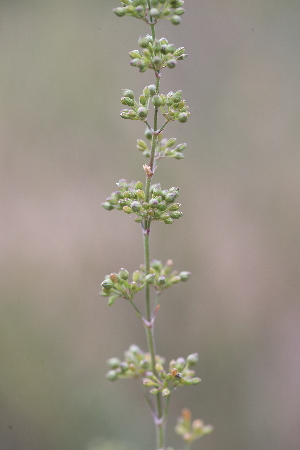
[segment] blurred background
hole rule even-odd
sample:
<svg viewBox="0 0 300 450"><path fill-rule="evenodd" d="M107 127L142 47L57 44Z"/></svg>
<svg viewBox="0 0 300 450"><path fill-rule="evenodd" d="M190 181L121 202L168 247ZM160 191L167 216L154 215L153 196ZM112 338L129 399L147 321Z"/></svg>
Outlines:
<svg viewBox="0 0 300 450"><path fill-rule="evenodd" d="M118 18L110 11L120 3L116 0L4 0L0 1L1 176L1 207L0 422L0 450L104 450L154 449L155 439L150 415L138 385L132 381L107 382L107 358L122 355L132 342L146 349L145 333L127 302L119 301L110 309L105 298L98 296L104 275L124 267L132 272L143 260L141 231L132 218L116 211L108 212L99 206L114 189L119 178L144 181L143 156L136 149L136 139L143 138L144 125L119 118L121 88L130 88L138 95L145 86L154 82L151 71L141 74L129 65L128 51L137 48L137 38L149 32L144 23L128 17ZM156 328L158 353L169 359L199 352L197 374L203 379L199 386L179 389L172 398L168 429L169 445L182 449L181 439L172 432L181 409L189 406L194 416L216 426L213 434L195 443L195 450L299 450L300 446L300 154L299 150L300 132L300 3L294 0L202 0L187 1L182 23L178 28L165 21L157 26L157 35L186 48L190 56L173 70L163 70L161 93L182 89L192 115L186 124L171 124L164 135L188 143L185 160L162 160L154 177L165 188L178 185L184 216L171 227L160 223L153 226L151 255L164 261L172 257L176 269L192 271L193 277L163 294Z"/></svg>

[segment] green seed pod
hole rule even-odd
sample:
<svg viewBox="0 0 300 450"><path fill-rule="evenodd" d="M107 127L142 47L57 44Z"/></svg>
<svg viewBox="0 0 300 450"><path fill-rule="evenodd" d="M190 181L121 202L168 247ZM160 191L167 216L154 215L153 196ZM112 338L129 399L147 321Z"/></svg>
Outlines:
<svg viewBox="0 0 300 450"><path fill-rule="evenodd" d="M171 20L171 23L175 25L177 25L181 23L181 17L177 15L173 15L170 20Z"/></svg>
<svg viewBox="0 0 300 450"><path fill-rule="evenodd" d="M111 381L114 381L118 379L118 374L115 370L111 370L106 374L106 378Z"/></svg>
<svg viewBox="0 0 300 450"><path fill-rule="evenodd" d="M156 94L156 86L153 84L148 86L150 96L152 97L153 96Z"/></svg>
<svg viewBox="0 0 300 450"><path fill-rule="evenodd" d="M137 111L138 117L142 120L146 118L148 114L148 110L144 107L140 107Z"/></svg>
<svg viewBox="0 0 300 450"><path fill-rule="evenodd" d="M141 151L147 150L148 148L145 142L144 141L139 139L138 141L137 139L137 149Z"/></svg>
<svg viewBox="0 0 300 450"><path fill-rule="evenodd" d="M143 48L147 48L149 45L149 40L147 36L143 36L145 37L140 37L138 40L138 42L139 46Z"/></svg>
<svg viewBox="0 0 300 450"><path fill-rule="evenodd" d="M189 367L196 365L198 362L199 356L198 358L198 353L192 353L194 354L190 354L187 358L187 363Z"/></svg>
<svg viewBox="0 0 300 450"><path fill-rule="evenodd" d="M159 95L154 95L152 98L152 102L155 107L160 107L162 105L162 101Z"/></svg>
<svg viewBox="0 0 300 450"><path fill-rule="evenodd" d="M177 64L175 59L170 59L167 63L167 67L170 68L175 68L176 64Z"/></svg>
<svg viewBox="0 0 300 450"><path fill-rule="evenodd" d="M151 8L150 11L150 15L153 17L158 17L159 15L159 10L156 8Z"/></svg>
<svg viewBox="0 0 300 450"><path fill-rule="evenodd" d="M121 360L119 358L113 357L111 358L110 358L107 362L111 369L115 369L119 367L121 363Z"/></svg>
<svg viewBox="0 0 300 450"><path fill-rule="evenodd" d="M180 211L175 211L171 213L170 216L171 217L174 219L180 219L178 218L182 217L183 213Z"/></svg>
<svg viewBox="0 0 300 450"><path fill-rule="evenodd" d="M186 271L181 271L179 275L181 279L181 281L186 281L190 278L191 274L190 272Z"/></svg>
<svg viewBox="0 0 300 450"><path fill-rule="evenodd" d="M120 270L118 275L124 280L127 280L129 276L129 272L126 269L122 268L120 269L122 270Z"/></svg>
<svg viewBox="0 0 300 450"><path fill-rule="evenodd" d="M133 212L137 213L141 211L142 207L141 203L138 201L133 201L131 204L131 208Z"/></svg>
<svg viewBox="0 0 300 450"><path fill-rule="evenodd" d="M188 116L186 113L180 113L178 116L178 121L182 123L183 123L187 122Z"/></svg>
<svg viewBox="0 0 300 450"><path fill-rule="evenodd" d="M121 17L125 15L126 13L126 12L125 8L121 7L116 7L118 8L114 8L113 11L118 17Z"/></svg>

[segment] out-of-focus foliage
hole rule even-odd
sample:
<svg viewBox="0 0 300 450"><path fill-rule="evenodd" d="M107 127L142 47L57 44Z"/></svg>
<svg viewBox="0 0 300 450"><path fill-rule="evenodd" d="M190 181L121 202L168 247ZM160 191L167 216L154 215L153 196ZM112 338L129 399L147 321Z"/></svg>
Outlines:
<svg viewBox="0 0 300 450"><path fill-rule="evenodd" d="M110 10L118 5L110 1L2 1L0 5L1 86L0 245L1 282L0 349L0 450L85 450L95 443L113 440L132 448L153 449L154 442L149 413L131 381L123 380L113 386L105 379L106 361L113 353L120 358L133 341L145 348L145 335L125 300L108 309L106 299L98 295L104 274L121 266L132 272L143 261L139 224L125 214L109 213L100 207L118 178L142 179L144 156L136 151L136 139L143 139L144 125L122 121L119 116L121 88L141 90L152 81L147 72L141 76L130 65L129 51L136 46L136 32L127 20L120 20ZM201 444L203 449L298 450L300 446L299 291L300 164L299 139L300 31L299 27L300 3L293 1L212 0L208 2L191 2L177 30L169 23L158 24L158 34L185 46L189 58L174 71L166 70L161 93L181 88L192 113L187 124L175 132L180 141L188 143L183 161L160 161L158 169L167 186L181 186L180 195L185 215L170 228L154 223L152 257L164 261L171 256L176 266L193 272L189 284L179 284L175 292L165 292L158 319L158 353L169 359L198 351L200 386L176 392L170 426L173 430L181 410L187 403L195 416L214 424L215 432ZM175 437L171 445L178 449L182 443ZM141 22L139 33L145 33Z"/></svg>

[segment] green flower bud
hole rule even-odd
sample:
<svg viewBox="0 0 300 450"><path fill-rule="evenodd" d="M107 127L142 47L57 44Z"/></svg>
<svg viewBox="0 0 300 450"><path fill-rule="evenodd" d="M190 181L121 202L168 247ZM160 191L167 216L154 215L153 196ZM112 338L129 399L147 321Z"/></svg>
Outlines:
<svg viewBox="0 0 300 450"><path fill-rule="evenodd" d="M159 95L154 95L152 98L152 102L155 107L160 107L162 105L162 101Z"/></svg>
<svg viewBox="0 0 300 450"><path fill-rule="evenodd" d="M111 358L107 361L109 366L112 368L110 369L115 369L119 367L121 363L121 360L118 358L114 357L112 358Z"/></svg>
<svg viewBox="0 0 300 450"><path fill-rule="evenodd" d="M160 392L159 389L155 388L152 388L150 391L151 394L156 395Z"/></svg>
<svg viewBox="0 0 300 450"><path fill-rule="evenodd" d="M138 41L139 46L143 48L147 48L149 45L149 40L147 36L143 36L145 37L140 37Z"/></svg>
<svg viewBox="0 0 300 450"><path fill-rule="evenodd" d="M105 279L101 284L102 288L109 290L113 288L114 284L110 279Z"/></svg>
<svg viewBox="0 0 300 450"><path fill-rule="evenodd" d="M124 373L128 370L129 366L127 362L123 361L125 362L121 362L120 367L122 373Z"/></svg>
<svg viewBox="0 0 300 450"><path fill-rule="evenodd" d="M180 276L174 276L172 277L171 277L169 281L170 281L171 284L175 284L179 282L180 280L181 282L181 280Z"/></svg>
<svg viewBox="0 0 300 450"><path fill-rule="evenodd" d="M176 50L176 46L173 44L168 44L166 47L166 52L169 53L173 54Z"/></svg>
<svg viewBox="0 0 300 450"><path fill-rule="evenodd" d="M177 64L175 59L170 59L167 63L167 67L170 68L174 68L176 65Z"/></svg>
<svg viewBox="0 0 300 450"><path fill-rule="evenodd" d="M148 129L150 128L146 128L145 132L144 133L145 137L149 140L153 139L152 138L152 132Z"/></svg>
<svg viewBox="0 0 300 450"><path fill-rule="evenodd" d="M123 89L122 91L123 93L123 97L127 97L131 99L134 99L134 94L132 90L127 89Z"/></svg>
<svg viewBox="0 0 300 450"><path fill-rule="evenodd" d="M141 203L138 201L133 201L131 204L131 208L133 212L137 213L141 211L142 207Z"/></svg>
<svg viewBox="0 0 300 450"><path fill-rule="evenodd" d="M165 201L168 203L173 203L177 196L175 192L169 192L165 197Z"/></svg>
<svg viewBox="0 0 300 450"><path fill-rule="evenodd" d="M162 59L158 56L154 56L152 59L152 64L156 67L160 66L162 63Z"/></svg>
<svg viewBox="0 0 300 450"><path fill-rule="evenodd" d="M126 269L122 268L121 269L119 273L119 275L122 279L123 280L127 280L129 276L129 272Z"/></svg>
<svg viewBox="0 0 300 450"><path fill-rule="evenodd" d="M180 211L175 211L171 213L170 216L171 218L176 219L178 219L184 214Z"/></svg>
<svg viewBox="0 0 300 450"><path fill-rule="evenodd" d="M126 12L125 8L121 7L116 7L118 8L114 8L113 11L118 17L121 17L125 15L126 13Z"/></svg>
<svg viewBox="0 0 300 450"><path fill-rule="evenodd" d="M156 8L151 8L150 10L150 14L152 17L156 17L159 16L159 10Z"/></svg>
<svg viewBox="0 0 300 450"><path fill-rule="evenodd" d="M141 120L146 118L148 114L148 110L144 107L140 107L137 111L138 116Z"/></svg>
<svg viewBox="0 0 300 450"><path fill-rule="evenodd" d="M179 152L175 154L174 157L174 158L180 160L178 159L183 159L184 157L185 156L181 153Z"/></svg>
<svg viewBox="0 0 300 450"><path fill-rule="evenodd" d="M182 91L180 90L176 92L175 92L173 96L173 102L175 103L179 103L182 99Z"/></svg>
<svg viewBox="0 0 300 450"><path fill-rule="evenodd" d="M177 8L182 6L184 4L184 0L171 0L170 2L170 6L173 8Z"/></svg>
<svg viewBox="0 0 300 450"><path fill-rule="evenodd" d="M139 181L138 181L135 186L135 189L140 190L144 189L143 188L143 183Z"/></svg>
<svg viewBox="0 0 300 450"><path fill-rule="evenodd" d="M180 47L176 49L173 54L174 58L175 56L177 57L183 55L185 53L185 49L184 47Z"/></svg>
<svg viewBox="0 0 300 450"><path fill-rule="evenodd" d="M130 51L129 54L132 59L141 59L142 57L142 56L139 51L140 50L132 50L134 51Z"/></svg>
<svg viewBox="0 0 300 450"><path fill-rule="evenodd" d="M112 306L113 305L116 298L118 298L118 295L113 295L109 297L108 302L108 306Z"/></svg>
<svg viewBox="0 0 300 450"><path fill-rule="evenodd" d="M164 222L166 224L172 224L173 223L173 219L170 217L169 217L165 219Z"/></svg>
<svg viewBox="0 0 300 450"><path fill-rule="evenodd" d="M175 25L177 25L181 23L181 17L177 15L173 15L170 20L171 20L171 23Z"/></svg>
<svg viewBox="0 0 300 450"><path fill-rule="evenodd" d="M187 362L189 367L196 365L198 362L198 353L192 353L194 354L190 354L187 358Z"/></svg>
<svg viewBox="0 0 300 450"><path fill-rule="evenodd" d="M167 39L163 37L164 38L159 39L159 41L161 44L162 45L168 45L168 40Z"/></svg>
<svg viewBox="0 0 300 450"><path fill-rule="evenodd" d="M184 8L180 7L181 8L177 8L174 10L174 14L179 16L180 15L184 14L185 12Z"/></svg>
<svg viewBox="0 0 300 450"><path fill-rule="evenodd" d="M175 145L177 139L175 138L171 138L167 140L165 147L168 148L173 147L171 146Z"/></svg>
<svg viewBox="0 0 300 450"><path fill-rule="evenodd" d="M187 122L188 116L186 113L180 113L178 116L178 121L182 123L183 123Z"/></svg>
<svg viewBox="0 0 300 450"><path fill-rule="evenodd" d="M134 106L135 103L134 100L128 97L122 97L121 99L121 103L128 106Z"/></svg>
<svg viewBox="0 0 300 450"><path fill-rule="evenodd" d="M131 214L132 213L132 209L128 206L124 206L123 209L123 211L127 214Z"/></svg>
<svg viewBox="0 0 300 450"><path fill-rule="evenodd" d="M150 96L152 97L153 96L156 94L156 86L153 84L148 86Z"/></svg>
<svg viewBox="0 0 300 450"><path fill-rule="evenodd" d="M191 272L185 271L181 271L179 275L181 279L181 281L186 281L190 278L191 274Z"/></svg>
<svg viewBox="0 0 300 450"><path fill-rule="evenodd" d="M137 149L141 151L147 150L148 148L146 143L142 140L137 140Z"/></svg>
<svg viewBox="0 0 300 450"><path fill-rule="evenodd" d="M142 94L139 98L139 102L142 106L146 106L147 102L147 100L145 96L143 95Z"/></svg>
<svg viewBox="0 0 300 450"><path fill-rule="evenodd" d="M157 281L160 286L161 284L161 286L165 284L166 282L166 278L164 276L160 276Z"/></svg>
<svg viewBox="0 0 300 450"><path fill-rule="evenodd" d="M150 150L145 150L143 153L144 156L146 157L150 157L151 153Z"/></svg>
<svg viewBox="0 0 300 450"><path fill-rule="evenodd" d="M135 355L139 355L143 353L139 347L137 345L133 344L131 346L130 344L129 351L129 352Z"/></svg>
<svg viewBox="0 0 300 450"><path fill-rule="evenodd" d="M170 391L168 388L166 388L162 390L162 396L167 397L165 396L169 396L171 392Z"/></svg>
<svg viewBox="0 0 300 450"><path fill-rule="evenodd" d="M183 357L179 357L178 359L177 357L176 363L176 367L179 371L183 370L184 367L186 363L185 359Z"/></svg>
<svg viewBox="0 0 300 450"><path fill-rule="evenodd" d="M100 205L107 210L111 210L114 209L114 206L112 205L108 202L105 202Z"/></svg>
<svg viewBox="0 0 300 450"><path fill-rule="evenodd" d="M155 278L155 274L153 272L152 274L148 274L145 278L146 283L148 284L152 284L153 283Z"/></svg>
<svg viewBox="0 0 300 450"><path fill-rule="evenodd" d="M151 267L156 270L159 271L161 270L163 266L161 262L162 261L156 260L152 260L151 263Z"/></svg>
<svg viewBox="0 0 300 450"><path fill-rule="evenodd" d="M135 12L135 10L133 6L134 5L129 5L125 7L126 11L126 13L127 13L131 14Z"/></svg>
<svg viewBox="0 0 300 450"><path fill-rule="evenodd" d="M149 206L153 208L156 208L157 207L159 202L158 201L156 198L152 198L149 202Z"/></svg>
<svg viewBox="0 0 300 450"><path fill-rule="evenodd" d="M144 12L144 8L141 6L137 6L135 9L138 14L140 14Z"/></svg>
<svg viewBox="0 0 300 450"><path fill-rule="evenodd" d="M143 381L143 385L146 386L150 387L151 386L157 386L157 383L152 380L148 378L144 378Z"/></svg>
<svg viewBox="0 0 300 450"><path fill-rule="evenodd" d="M187 146L187 145L186 143L182 143L182 144L177 145L175 149L177 152L181 152L184 151Z"/></svg>
<svg viewBox="0 0 300 450"><path fill-rule="evenodd" d="M111 381L114 381L118 379L118 374L115 370L111 370L106 374L106 378Z"/></svg>
<svg viewBox="0 0 300 450"><path fill-rule="evenodd" d="M155 39L153 43L153 50L155 54L156 52L156 54L160 52L161 48L161 42L160 44L159 40Z"/></svg>

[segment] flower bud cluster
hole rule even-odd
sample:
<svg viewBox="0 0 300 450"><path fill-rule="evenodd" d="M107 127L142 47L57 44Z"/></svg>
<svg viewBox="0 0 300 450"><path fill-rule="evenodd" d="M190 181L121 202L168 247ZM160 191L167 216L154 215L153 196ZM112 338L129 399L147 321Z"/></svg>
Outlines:
<svg viewBox="0 0 300 450"><path fill-rule="evenodd" d="M159 39L153 39L151 35L147 34L146 36L139 38L138 43L143 50L142 51L136 50L129 52L131 59L131 66L138 67L140 72L145 72L147 68L152 69L157 72L166 67L173 68L175 67L178 60L183 60L188 56L185 52L185 48L183 47L176 48L174 44L169 44L168 40L164 38Z"/></svg>
<svg viewBox="0 0 300 450"><path fill-rule="evenodd" d="M152 25L156 23L161 19L167 19L171 21L175 26L181 23L181 16L185 11L183 7L184 1L182 0L150 0L150 9L149 9L147 0L121 0L121 7L118 7L113 10L115 14L119 17L127 15L143 20L147 23Z"/></svg>
<svg viewBox="0 0 300 450"><path fill-rule="evenodd" d="M139 102L135 101L134 94L130 89L123 89L123 95L121 98L121 103L132 108L130 109L123 109L120 114L122 118L126 119L146 121L148 117L150 97L154 107L160 108L162 114L167 122L177 120L182 123L186 122L190 114L187 106L182 96L182 92L180 89L176 92L171 91L166 95L160 94L156 94L156 89L154 85L144 87L143 93L139 98Z"/></svg>
<svg viewBox="0 0 300 450"><path fill-rule="evenodd" d="M177 138L172 138L168 139L164 138L162 133L160 133L157 138L157 145L155 149L154 159L157 160L167 157L172 157L179 160L184 158L183 152L187 146L185 143L179 144L174 148L171 148L176 144ZM151 151L148 147L146 142L138 138L137 143L137 149L143 152L144 157L150 157ZM151 131L147 128L145 132L145 137L152 140L152 135Z"/></svg>
<svg viewBox="0 0 300 450"><path fill-rule="evenodd" d="M190 444L197 439L203 436L212 432L214 428L210 425L204 425L203 421L199 419L191 421L191 413L186 407L182 411L181 415L178 419L177 424L175 428L175 432L180 435L185 442Z"/></svg>
<svg viewBox="0 0 300 450"><path fill-rule="evenodd" d="M115 209L122 210L127 214L135 213L136 217L135 221L141 224L142 220L151 221L155 220L164 222L166 224L171 224L175 219L179 219L183 214L179 209L182 204L174 202L178 196L179 192L179 187L172 187L167 190L162 190L160 184L153 184L150 189L151 198L146 203L145 198L145 192L143 189L143 184L141 181L128 183L124 178L117 183L119 190L111 194L102 205L105 209L110 210Z"/></svg>
<svg viewBox="0 0 300 450"><path fill-rule="evenodd" d="M164 266L161 261L156 260L152 260L150 264L150 273L146 275L145 272L145 266L140 264L140 280L145 280L149 284L153 286L157 294L159 294L164 290L169 287L181 281L187 281L190 277L191 273L187 271L183 271L179 272L173 269L173 261L169 259Z"/></svg>
<svg viewBox="0 0 300 450"><path fill-rule="evenodd" d="M151 369L151 358L150 353L146 353L141 350L137 345L131 345L128 350L124 354L124 361L122 361L118 358L109 358L108 363L110 369L106 376L110 381L114 381L119 379L142 378L152 374ZM155 359L156 363L162 365L166 361L161 356L156 355Z"/></svg>
<svg viewBox="0 0 300 450"><path fill-rule="evenodd" d="M162 364L156 363L155 369L155 373L148 372L147 377L143 379L144 386L151 387L150 393L156 396L160 391L164 397L169 396L172 390L180 386L191 385L197 385L201 380L199 377L194 377L195 371L189 368L198 362L198 354L195 353L190 355L185 359L181 357L176 360L170 360L168 372L165 370Z"/></svg>
<svg viewBox="0 0 300 450"><path fill-rule="evenodd" d="M138 273L134 272L132 275L132 282L129 281L129 272L122 267L118 273L111 273L110 275L106 275L104 281L101 283L102 291L100 292L102 296L109 297L108 301L108 305L111 306L117 298L123 298L131 301L136 293L142 289L145 285L145 281L141 281Z"/></svg>

